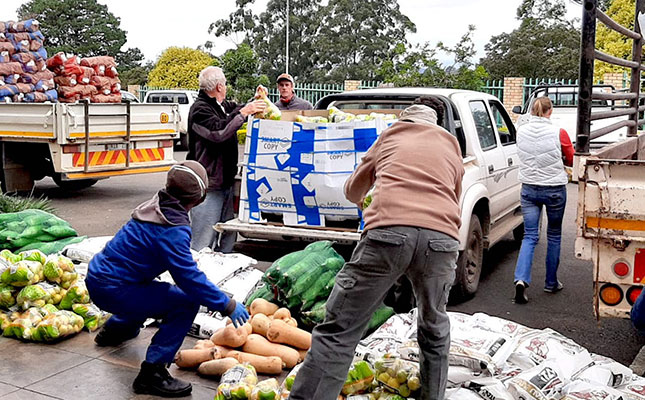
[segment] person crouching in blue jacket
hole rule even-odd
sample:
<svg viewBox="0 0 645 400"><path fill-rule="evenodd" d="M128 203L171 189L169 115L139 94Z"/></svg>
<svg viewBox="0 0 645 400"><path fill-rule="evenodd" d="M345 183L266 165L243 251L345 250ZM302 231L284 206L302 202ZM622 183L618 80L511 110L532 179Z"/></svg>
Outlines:
<svg viewBox="0 0 645 400"><path fill-rule="evenodd" d="M115 346L137 336L144 321L148 318L160 319L161 323L149 346L139 373L133 384L134 392L141 394L151 394L166 397L180 397L190 395L192 388L191 384L172 377L167 369L181 345L201 305L230 317L235 325L239 326L248 320L249 316L244 306L235 302L208 280L203 272L198 269L190 251L191 235L189 210L205 200L208 180L206 170L196 161L186 161L171 168L167 176L166 187L158 192L152 199L139 205L133 212L131 218L90 262L86 284L93 302L100 308L113 314L94 340L98 346ZM154 279L165 271L169 271L176 285L158 281Z"/></svg>

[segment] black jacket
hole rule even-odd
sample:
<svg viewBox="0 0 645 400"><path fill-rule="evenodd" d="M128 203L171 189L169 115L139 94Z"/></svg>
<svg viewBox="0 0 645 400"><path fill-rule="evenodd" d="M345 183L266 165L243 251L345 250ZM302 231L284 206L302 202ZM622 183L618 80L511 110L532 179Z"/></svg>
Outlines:
<svg viewBox="0 0 645 400"><path fill-rule="evenodd" d="M222 102L225 113L214 98L210 98L204 91L200 90L197 99L190 109L188 120L189 151L186 159L197 161L205 167L209 177L209 190L216 189L226 189L232 187L237 170L238 152L237 131L246 120L239 112L240 106L233 102L227 101Z"/></svg>

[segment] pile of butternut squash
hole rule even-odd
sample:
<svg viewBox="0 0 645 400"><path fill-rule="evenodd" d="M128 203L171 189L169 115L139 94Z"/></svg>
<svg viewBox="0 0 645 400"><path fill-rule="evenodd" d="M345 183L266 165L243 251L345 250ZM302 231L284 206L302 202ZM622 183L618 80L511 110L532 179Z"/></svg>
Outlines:
<svg viewBox="0 0 645 400"><path fill-rule="evenodd" d="M199 340L193 348L179 351L175 358L176 365L181 368L192 369L196 368L199 374L211 376L220 376L235 364L247 362L252 365L259 374L279 375L285 367L290 369L304 360L306 353L311 346L311 334L297 327L297 321L291 317L290 311L266 300L259 298L253 301L250 306L251 320L237 329L229 322L227 326L216 331L210 339Z"/></svg>

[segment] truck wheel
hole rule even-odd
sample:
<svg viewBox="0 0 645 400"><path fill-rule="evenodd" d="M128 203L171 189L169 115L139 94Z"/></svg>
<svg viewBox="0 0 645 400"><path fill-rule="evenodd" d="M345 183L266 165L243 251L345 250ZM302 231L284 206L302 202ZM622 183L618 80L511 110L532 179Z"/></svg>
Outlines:
<svg viewBox="0 0 645 400"><path fill-rule="evenodd" d="M56 173L53 177L54 182L62 189L72 191L84 189L92 186L99 181L96 179L92 179L70 180L62 180L61 173Z"/></svg>
<svg viewBox="0 0 645 400"><path fill-rule="evenodd" d="M477 290L482 269L483 259L483 235L480 221L477 215L472 215L469 227L468 241L465 249L460 252L457 263L455 282L451 291L451 300L461 301L469 299L473 297Z"/></svg>
<svg viewBox="0 0 645 400"><path fill-rule="evenodd" d="M514 229L512 233L513 235L514 240L519 243L521 243L523 239L524 235L524 223L522 223Z"/></svg>
<svg viewBox="0 0 645 400"><path fill-rule="evenodd" d="M180 140L179 147L181 150L188 151L189 149L189 142L188 133L180 133Z"/></svg>

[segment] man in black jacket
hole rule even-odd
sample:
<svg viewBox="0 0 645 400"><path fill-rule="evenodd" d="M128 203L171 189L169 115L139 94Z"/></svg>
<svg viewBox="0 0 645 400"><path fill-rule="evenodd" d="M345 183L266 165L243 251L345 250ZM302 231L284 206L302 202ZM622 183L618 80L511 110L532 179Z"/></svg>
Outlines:
<svg viewBox="0 0 645 400"><path fill-rule="evenodd" d="M216 223L229 220L234 217L233 190L234 178L237 172L238 154L237 132L248 116L264 110L266 104L261 101L254 101L243 106L226 100L226 79L221 67L208 67L201 71L199 78L200 89L198 98L191 108L188 119L189 151L186 159L199 161L207 171L209 180L206 200L199 206L191 210L191 226L193 234L191 248L198 251L205 247L226 253L231 252L235 241L235 233L223 233L221 239L213 227Z"/></svg>

